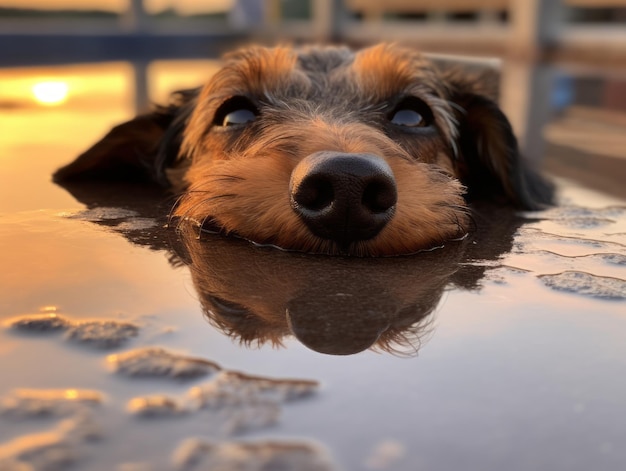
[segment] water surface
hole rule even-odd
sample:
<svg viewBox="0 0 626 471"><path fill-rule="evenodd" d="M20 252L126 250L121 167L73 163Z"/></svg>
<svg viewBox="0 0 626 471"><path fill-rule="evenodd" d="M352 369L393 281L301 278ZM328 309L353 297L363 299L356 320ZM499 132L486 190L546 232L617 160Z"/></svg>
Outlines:
<svg viewBox="0 0 626 471"><path fill-rule="evenodd" d="M151 188L80 186L62 188L49 182L52 171L75 156L116 122L132 114L126 65L111 64L90 68L6 71L3 77L23 84L60 74L80 84L62 105L44 106L31 100L29 90L2 98L0 114L0 263L0 461L11 470L26 462L38 469L131 470L193 469L193 458L236 456L259 461L261 455L302 469L475 470L617 470L626 468L626 336L626 201L559 178L560 205L546 212L518 215L495 208L477 208L477 230L469 238L434 251L408 257L371 259L313 256L254 246L246 242L199 233L193 226L164 228L169 202ZM162 87L187 85L165 76ZM187 80L199 74L190 63Z"/></svg>

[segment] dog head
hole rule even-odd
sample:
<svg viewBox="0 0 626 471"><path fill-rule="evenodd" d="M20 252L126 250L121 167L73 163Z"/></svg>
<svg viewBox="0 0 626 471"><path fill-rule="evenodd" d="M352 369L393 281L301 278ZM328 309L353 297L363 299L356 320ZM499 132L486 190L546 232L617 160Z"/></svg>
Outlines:
<svg viewBox="0 0 626 471"><path fill-rule="evenodd" d="M337 47L299 49L251 47L226 56L223 66L203 88L176 93L170 105L116 127L105 138L55 175L56 180L87 176L125 178L150 177L183 193L174 214L256 242L300 251L360 255L388 255L410 253L442 244L467 232L470 220L467 201L484 198L524 209L537 209L551 200L550 188L521 160L512 127L494 101L497 90L495 76L466 75L456 70L440 68L413 50L390 45L381 45L355 52Z"/></svg>

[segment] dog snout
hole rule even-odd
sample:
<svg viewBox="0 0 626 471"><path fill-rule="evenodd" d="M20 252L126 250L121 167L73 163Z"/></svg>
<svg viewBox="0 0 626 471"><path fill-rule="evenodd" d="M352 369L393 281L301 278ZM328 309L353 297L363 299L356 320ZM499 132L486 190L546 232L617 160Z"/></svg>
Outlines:
<svg viewBox="0 0 626 471"><path fill-rule="evenodd" d="M373 155L330 152L317 152L306 157L293 170L290 181L291 206L312 232L319 237L332 240L344 246L356 241L371 239L377 235L393 216L397 200L396 182L392 170L383 159Z"/></svg>

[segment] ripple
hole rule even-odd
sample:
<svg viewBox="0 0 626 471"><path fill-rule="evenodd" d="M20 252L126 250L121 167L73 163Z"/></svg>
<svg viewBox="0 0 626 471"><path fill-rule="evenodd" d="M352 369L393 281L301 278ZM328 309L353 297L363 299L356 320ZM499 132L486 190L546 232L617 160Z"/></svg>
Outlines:
<svg viewBox="0 0 626 471"><path fill-rule="evenodd" d="M137 217L132 219L128 221L122 222L115 226L117 230L124 231L134 231L151 229L158 226L156 219L150 218L141 218Z"/></svg>
<svg viewBox="0 0 626 471"><path fill-rule="evenodd" d="M97 349L110 349L118 347L139 334L139 327L133 323L107 319L99 319L88 321L74 321L66 317L61 316L55 313L46 313L44 314L30 314L10 319L5 325L10 329L24 333L41 334L51 334L65 331L66 340Z"/></svg>
<svg viewBox="0 0 626 471"><path fill-rule="evenodd" d="M511 277L515 277L528 274L531 271L529 270L511 266L502 265L485 272L485 279L490 281L496 284L502 285L506 285Z"/></svg>
<svg viewBox="0 0 626 471"><path fill-rule="evenodd" d="M527 227L519 230L519 234L524 239L516 241L515 247L517 252L524 252L526 243L530 242L534 242L539 239L552 242L575 244L596 249L611 251L621 251L626 249L626 244L618 242L575 236L557 234L549 232L536 228Z"/></svg>
<svg viewBox="0 0 626 471"><path fill-rule="evenodd" d="M576 218L571 218L555 219L554 221L559 224L565 227L577 229L592 229L609 225L616 223L612 219L596 217L574 217Z"/></svg>
<svg viewBox="0 0 626 471"><path fill-rule="evenodd" d="M173 460L176 469L183 471L189 471L211 469L238 469L250 471L275 470L325 471L330 471L338 469L331 461L326 452L316 444L302 441L269 441L245 442L227 442L215 443L198 439L188 439L181 444L175 452Z"/></svg>
<svg viewBox="0 0 626 471"><path fill-rule="evenodd" d="M55 313L48 313L46 314L31 314L9 319L6 324L8 328L23 332L34 333L54 333L69 328L73 323L68 319Z"/></svg>
<svg viewBox="0 0 626 471"><path fill-rule="evenodd" d="M137 336L139 332L139 327L132 323L109 320L98 320L94 321L84 322L75 324L69 328L66 334L66 338L71 341L101 349L109 349L118 347L133 337Z"/></svg>
<svg viewBox="0 0 626 471"><path fill-rule="evenodd" d="M539 275L540 280L547 286L555 290L574 293L600 299L613 300L626 300L626 281L620 278L606 277L594 275L585 272L575 271L566 271L561 273L552 275Z"/></svg>
<svg viewBox="0 0 626 471"><path fill-rule="evenodd" d="M221 370L220 366L213 362L199 358L191 357L168 351L159 347L145 347L119 354L107 356L107 361L115 373L125 376L134 378L143 377L166 378L180 380L193 379L209 375Z"/></svg>
<svg viewBox="0 0 626 471"><path fill-rule="evenodd" d="M610 206L597 210L599 214L608 217L614 217L618 218L626 216L626 206L622 206L616 205L618 206Z"/></svg>
<svg viewBox="0 0 626 471"><path fill-rule="evenodd" d="M69 389L17 389L0 399L0 413L4 416L13 418L32 417L47 417L52 416L57 417L70 415L82 410L87 406L96 406L102 404L104 400L104 396L101 392L93 390Z"/></svg>
<svg viewBox="0 0 626 471"><path fill-rule="evenodd" d="M578 206L560 206L549 209L543 212L543 215L548 218L561 219L575 219L580 218L584 219L589 218L619 218L626 215L626 206L621 206L609 206L602 208L593 208Z"/></svg>
<svg viewBox="0 0 626 471"><path fill-rule="evenodd" d="M575 263L580 260L592 260L599 261L607 265L626 266L626 255L611 252L603 253L596 253L584 255L576 255L574 256L562 254L547 250L539 250L534 253L543 257L548 257L555 260L563 260L567 262Z"/></svg>
<svg viewBox="0 0 626 471"><path fill-rule="evenodd" d="M132 415L148 418L158 418L182 416L190 411L179 401L174 398L164 395L156 394L151 396L136 397L130 400L127 406L127 411Z"/></svg>
<svg viewBox="0 0 626 471"><path fill-rule="evenodd" d="M0 444L0 469L9 471L26 471L30 470L63 471L75 467L83 457L81 450L82 444L101 437L102 433L100 429L88 415L79 415L72 418L63 420L55 427L49 430L16 437L7 442Z"/></svg>
<svg viewBox="0 0 626 471"><path fill-rule="evenodd" d="M231 371L223 371L210 383L193 388L189 394L199 408L219 408L225 406L233 406L243 403L256 402L260 400L269 400L273 402L284 402L302 398L311 395L317 391L319 382L307 380L297 380L275 379L248 375L243 373Z"/></svg>
<svg viewBox="0 0 626 471"><path fill-rule="evenodd" d="M298 379L279 379L255 376L233 371L221 371L216 377L207 383L192 388L182 397L175 397L159 394L136 397L130 400L126 408L128 413L140 418L163 418L178 417L191 413L209 415L205 432L213 436L228 436L250 430L266 428L278 422L281 412L283 403L305 398L317 392L319 385L317 381Z"/></svg>
<svg viewBox="0 0 626 471"><path fill-rule="evenodd" d="M98 222L121 219L136 217L139 215L136 211L113 207L98 207L84 210L70 215L63 215L68 218L92 222Z"/></svg>
<svg viewBox="0 0 626 471"><path fill-rule="evenodd" d="M595 254L591 257L597 257L609 264L620 266L626 266L626 256L621 254L609 253L604 254Z"/></svg>

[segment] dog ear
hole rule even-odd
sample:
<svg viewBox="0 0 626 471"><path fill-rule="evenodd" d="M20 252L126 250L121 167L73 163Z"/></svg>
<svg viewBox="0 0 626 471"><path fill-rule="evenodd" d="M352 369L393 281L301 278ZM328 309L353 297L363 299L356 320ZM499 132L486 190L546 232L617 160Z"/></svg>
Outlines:
<svg viewBox="0 0 626 471"><path fill-rule="evenodd" d="M458 125L457 149L458 153L457 168L460 179L468 189L468 198L498 200L510 204L519 209L534 210L544 208L553 202L553 186L545 180L532 168L531 163L520 155L518 143L508 119L496 103L497 87L497 75L492 71L471 76L461 73L457 70L449 70L445 80L448 85L449 93L448 99L452 104Z"/></svg>
<svg viewBox="0 0 626 471"><path fill-rule="evenodd" d="M152 113L140 115L129 121L116 126L100 140L69 164L57 170L52 177L55 182L83 179L150 181L155 181L166 186L169 185L164 171L177 157L185 123L197 94L197 89L177 92L172 95L171 103L167 106L160 106Z"/></svg>

